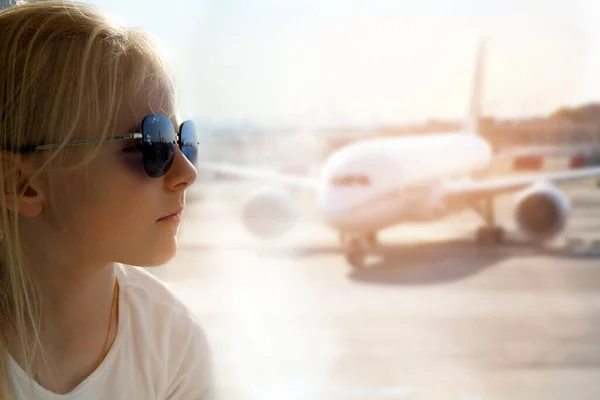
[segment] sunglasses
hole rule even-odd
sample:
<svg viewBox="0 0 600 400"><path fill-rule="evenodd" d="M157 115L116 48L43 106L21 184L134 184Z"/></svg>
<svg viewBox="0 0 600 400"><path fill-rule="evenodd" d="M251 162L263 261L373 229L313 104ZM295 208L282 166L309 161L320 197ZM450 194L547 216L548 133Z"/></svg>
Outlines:
<svg viewBox="0 0 600 400"><path fill-rule="evenodd" d="M140 140L140 149L143 155L143 162L146 173L153 178L163 177L169 170L173 163L177 145L185 156L193 165L196 165L198 149L198 145L194 121L188 120L181 124L177 133L170 118L163 114L155 113L148 115L142 120L140 133L132 133L124 135L108 137L104 140ZM21 154L59 148L63 144L46 144L42 145L27 145L13 152ZM65 146L75 146L99 142L100 138L77 141L67 142Z"/></svg>

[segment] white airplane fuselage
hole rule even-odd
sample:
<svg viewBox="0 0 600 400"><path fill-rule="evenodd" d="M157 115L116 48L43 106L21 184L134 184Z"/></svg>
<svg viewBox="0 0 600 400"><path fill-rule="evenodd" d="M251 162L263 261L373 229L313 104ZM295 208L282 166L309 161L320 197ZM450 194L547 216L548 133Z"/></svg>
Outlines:
<svg viewBox="0 0 600 400"><path fill-rule="evenodd" d="M246 201L242 214L242 221L249 231L263 238L278 237L290 227L296 215L289 187L301 187L316 191L318 204L324 222L339 233L346 258L353 267L363 266L365 247L376 243L376 232L395 225L410 222L426 222L436 220L468 208L474 211L483 219L484 225L476 230L476 241L482 244L501 243L504 239L504 229L495 222L494 199L496 195L518 191L514 216L518 229L534 241L540 243L554 237L563 231L568 218L570 206L567 197L555 187L555 183L600 176L600 167L542 173L510 177L498 177L472 181L473 174L490 167L493 156L490 144L478 134L481 100L483 42L479 47L474 76L474 83L463 132L443 132L363 141L348 145L333 153L325 162L318 179L226 164L204 163L204 168L245 178L264 180L278 186L257 192Z"/></svg>
<svg viewBox="0 0 600 400"><path fill-rule="evenodd" d="M441 133L437 134L379 139L351 144L331 155L321 172L318 199L323 218L329 227L342 232L374 232L402 222L421 222L434 220L460 210L448 208L445 202L445 194L440 183L446 179L469 178L470 174L489 166L492 158L492 151L488 142L476 134L466 133Z"/></svg>

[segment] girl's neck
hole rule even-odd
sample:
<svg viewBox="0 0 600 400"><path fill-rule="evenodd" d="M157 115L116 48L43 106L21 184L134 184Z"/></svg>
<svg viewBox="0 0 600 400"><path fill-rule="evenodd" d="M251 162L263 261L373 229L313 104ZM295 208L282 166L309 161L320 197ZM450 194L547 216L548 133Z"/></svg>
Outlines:
<svg viewBox="0 0 600 400"><path fill-rule="evenodd" d="M39 383L52 391L66 393L89 375L97 366L98 359L112 344L116 335L118 323L118 307L114 313L116 266L112 263L103 268L77 272L69 276L62 273L54 275L41 273L37 282L41 296L42 314L40 337L43 352L37 352L34 365ZM23 366L24 354L13 354L14 358Z"/></svg>

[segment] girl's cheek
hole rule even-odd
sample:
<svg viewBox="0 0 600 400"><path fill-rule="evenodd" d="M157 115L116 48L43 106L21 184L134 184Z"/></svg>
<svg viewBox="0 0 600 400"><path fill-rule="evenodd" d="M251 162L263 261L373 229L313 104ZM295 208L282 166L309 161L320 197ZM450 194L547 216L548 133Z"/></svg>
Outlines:
<svg viewBox="0 0 600 400"><path fill-rule="evenodd" d="M147 177L144 167L143 161L143 157L140 153L140 155L123 155L123 159L122 163L126 172L124 173L129 173L141 179L142 178Z"/></svg>

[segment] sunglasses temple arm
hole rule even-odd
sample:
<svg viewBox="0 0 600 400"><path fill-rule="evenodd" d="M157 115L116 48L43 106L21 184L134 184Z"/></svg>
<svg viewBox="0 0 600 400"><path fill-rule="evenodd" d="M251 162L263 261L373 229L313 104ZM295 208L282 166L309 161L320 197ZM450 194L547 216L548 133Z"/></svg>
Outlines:
<svg viewBox="0 0 600 400"><path fill-rule="evenodd" d="M131 134L123 135L119 136L115 136L106 138L106 140L118 140L135 139L139 139L143 137L142 133L133 133ZM64 146L67 147L77 146L87 144L100 142L100 139L86 139L88 140L83 140L67 142ZM61 143L54 144L40 145L34 148L33 151L39 151L44 150L55 149L59 148L64 145Z"/></svg>

